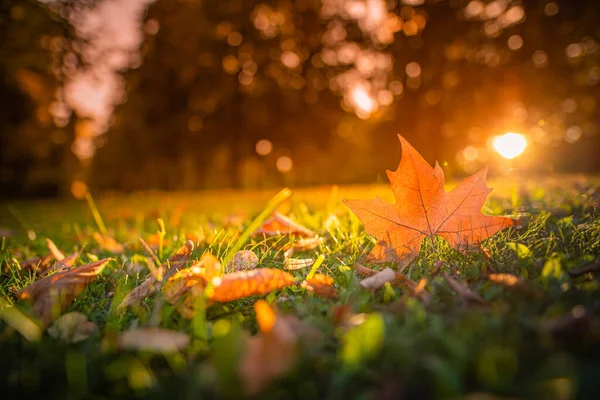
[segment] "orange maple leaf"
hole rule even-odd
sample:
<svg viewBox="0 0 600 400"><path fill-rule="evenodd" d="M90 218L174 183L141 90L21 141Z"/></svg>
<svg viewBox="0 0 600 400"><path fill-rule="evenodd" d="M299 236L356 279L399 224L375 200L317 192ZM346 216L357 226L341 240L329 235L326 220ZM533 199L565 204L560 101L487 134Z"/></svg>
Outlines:
<svg viewBox="0 0 600 400"><path fill-rule="evenodd" d="M401 161L396 171L386 171L397 203L390 203L382 199L368 200L344 200L344 202L365 226L366 231L376 237L378 241L371 254L375 262L396 261L403 268L417 256L424 238L439 235L449 242L454 248L461 251L471 246L476 246L483 240L503 229L520 223L510 218L482 214L481 209L491 189L486 186L486 168L467 178L449 192L445 192L443 171L437 163L433 169L403 137L399 135L402 149Z"/></svg>

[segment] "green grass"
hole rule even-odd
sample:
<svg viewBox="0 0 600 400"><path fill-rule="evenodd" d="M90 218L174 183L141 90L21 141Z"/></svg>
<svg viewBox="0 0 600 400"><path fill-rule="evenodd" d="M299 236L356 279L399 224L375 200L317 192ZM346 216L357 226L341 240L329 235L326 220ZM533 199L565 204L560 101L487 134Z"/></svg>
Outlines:
<svg viewBox="0 0 600 400"><path fill-rule="evenodd" d="M427 243L407 273L414 280L429 276L437 260L445 260L444 272L450 271L490 304L486 308L469 305L453 292L440 273L425 287L433 299L427 306L394 286L372 293L360 288L360 279L350 267L367 255L373 241L341 202L341 198L392 198L386 186L328 187L294 190L289 200L279 206L282 212L328 239L318 249L305 253L313 258L324 257L318 271L333 276L340 299L335 301L314 296L299 287L290 287L262 297L277 304L279 311L298 316L304 323L319 332L317 339L301 343L297 364L256 397L267 398L411 399L478 396L484 393L500 397L557 399L600 398L600 281L591 273L572 279L566 271L600 259L600 218L596 209L600 195L598 181L567 177L559 179L525 182L516 190L512 182L493 182L494 191L485 206L485 213L519 215L523 229L503 231L483 244L491 252L491 261L482 253L457 254L440 239L435 255ZM0 227L13 229L17 235L1 240L0 296L28 314L31 306L15 300L14 294L37 278L18 270L18 261L48 253L43 240L50 237L65 254L82 250L77 266L98 258L114 257L106 269L70 306L69 311L80 311L99 326L99 332L80 344L65 344L44 333L39 341L29 341L4 322L0 322L0 393L11 393L17 398L40 396L47 398L202 398L239 397L243 389L235 373L244 338L258 330L252 306L258 296L206 308L205 322L184 320L170 304L164 303L158 319L151 317L160 295L145 300L145 305L117 312L115 307L126 292L139 283L148 271L128 275L123 270L133 260L149 256L137 237L147 238L161 229L156 219L163 218L166 231L162 262L183 243L188 232L202 239L191 256L194 261L208 250L223 260L236 243L236 234L247 228L277 191L234 192L152 193L131 195L107 195L95 199L107 229L127 250L118 256L99 248L90 235L99 229L86 201L36 201L0 205ZM115 350L115 338L130 327L154 325L189 333L194 339L190 347L179 353L164 355ZM290 238L249 239L243 247L257 253L261 267L283 268L282 247ZM355 312L369 314L371 319L350 335L334 325L335 306L346 304ZM485 279L490 267L496 271L519 275L539 296L510 291ZM531 254L517 254L510 243L524 244ZM310 268L292 272L299 280L309 273Z"/></svg>

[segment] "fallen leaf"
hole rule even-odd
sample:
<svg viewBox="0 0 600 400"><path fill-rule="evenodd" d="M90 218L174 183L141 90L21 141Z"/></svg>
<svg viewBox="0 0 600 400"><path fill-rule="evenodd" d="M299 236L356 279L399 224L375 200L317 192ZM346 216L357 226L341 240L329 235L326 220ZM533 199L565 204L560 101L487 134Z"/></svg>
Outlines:
<svg viewBox="0 0 600 400"><path fill-rule="evenodd" d="M43 272L40 276L46 276L52 273L67 270L74 266L76 261L79 256L79 253L74 253L70 255L55 263L55 265Z"/></svg>
<svg viewBox="0 0 600 400"><path fill-rule="evenodd" d="M185 265L194 247L193 243L188 240L185 244L178 249L176 253L169 258L167 262L163 264L155 271L148 274L144 282L127 294L118 307L120 309L132 305L154 293L162 280L167 280Z"/></svg>
<svg viewBox="0 0 600 400"><path fill-rule="evenodd" d="M53 258L52 254L48 254L41 257L34 257L20 262L20 265L23 270L35 272L41 274L47 270L50 266Z"/></svg>
<svg viewBox="0 0 600 400"><path fill-rule="evenodd" d="M180 270L167 280L164 287L164 295L166 300L177 307L177 311L185 318L192 319L195 314L196 300L197 296L204 296L204 289L208 282L222 274L221 265L218 259L210 253L206 251L203 255L200 260L189 268Z"/></svg>
<svg viewBox="0 0 600 400"><path fill-rule="evenodd" d="M459 282L453 278L449 274L445 274L444 278L453 291L458 295L464 300L468 302L477 304L482 305L487 305L488 303L477 294L472 291L469 287Z"/></svg>
<svg viewBox="0 0 600 400"><path fill-rule="evenodd" d="M203 296L205 287L207 283L205 272L202 268L196 265L189 268L180 270L175 274L165 283L164 290L164 295L166 300L177 307L177 311L185 318L190 319L195 316L195 300L197 296Z"/></svg>
<svg viewBox="0 0 600 400"><path fill-rule="evenodd" d="M286 258L284 262L284 265L287 270L297 270L309 267L314 264L315 260L316 259L310 258L300 258L296 259L292 258Z"/></svg>
<svg viewBox="0 0 600 400"><path fill-rule="evenodd" d="M395 279L393 282L394 285L398 285L405 286L410 290L414 289L417 284L416 283L400 273L395 272ZM382 271L380 271L368 268L360 264L355 264L352 268L359 274L365 276L370 277L375 275Z"/></svg>
<svg viewBox="0 0 600 400"><path fill-rule="evenodd" d="M98 232L94 232L92 235L93 237L99 245L99 246L108 251L114 253L121 253L124 251L124 247L113 238L109 236L103 236Z"/></svg>
<svg viewBox="0 0 600 400"><path fill-rule="evenodd" d="M118 344L119 348L129 350L136 350L160 353L171 353L179 351L187 347L190 343L190 339L188 335L184 333L176 331L158 328L136 328L123 332L118 339Z"/></svg>
<svg viewBox="0 0 600 400"><path fill-rule="evenodd" d="M189 268L183 269L175 273L164 285L164 293L165 297L170 303L174 304L192 287L198 284L206 285L207 280L201 268L196 266L194 266Z"/></svg>
<svg viewBox="0 0 600 400"><path fill-rule="evenodd" d="M333 286L334 282L333 278L326 275L317 273L311 277L302 282L302 287L322 297L333 299L337 299L338 297L336 289Z"/></svg>
<svg viewBox="0 0 600 400"><path fill-rule="evenodd" d="M378 289L384 286L388 282L392 282L395 280L396 276L395 272L389 268L385 268L385 269L372 276L369 277L361 281L360 284L363 288L374 290Z"/></svg>
<svg viewBox="0 0 600 400"><path fill-rule="evenodd" d="M264 222L261 227L256 230L252 235L258 235L263 234L268 236L287 235L285 234L300 236L305 236L310 237L315 235L312 231L295 222L289 218L277 212L272 217Z"/></svg>
<svg viewBox="0 0 600 400"><path fill-rule="evenodd" d="M350 327L350 321L353 316L356 315L352 310L349 304L343 304L341 305L334 305L331 310L333 322L336 327L341 327L346 328Z"/></svg>
<svg viewBox="0 0 600 400"><path fill-rule="evenodd" d="M242 271L224 275L220 277L213 278L212 283L214 292L209 296L209 300L220 302L227 302L254 295L260 295L268 293L274 290L283 288L291 285L295 283L294 277L290 274L282 270L271 268L261 268L248 271Z"/></svg>
<svg viewBox="0 0 600 400"><path fill-rule="evenodd" d="M281 316L263 300L256 302L254 306L260 333L247 339L243 357L239 365L238 372L246 393L250 395L256 394L266 387L270 382L288 372L294 364L297 356L297 347L298 335L304 331L302 322L296 316Z"/></svg>
<svg viewBox="0 0 600 400"><path fill-rule="evenodd" d="M47 238L45 241L47 247L50 252L54 258L58 261L62 261L65 257L63 253L62 253L51 239Z"/></svg>
<svg viewBox="0 0 600 400"><path fill-rule="evenodd" d="M445 182L443 172L438 163L433 169L403 137L399 136L402 148L402 157L397 171L386 171L397 203L389 203L381 199L369 200L344 200L344 202L365 226L366 231L376 237L378 241L370 256L377 262L396 261L403 268L417 256L424 239L439 235L447 241L457 250L463 251L470 246L476 246L483 240L505 228L520 223L510 218L483 215L481 209L491 189L486 186L486 169L480 171L462 181L459 185L449 192L444 191Z"/></svg>
<svg viewBox="0 0 600 400"><path fill-rule="evenodd" d="M497 274L490 274L488 277L489 280L493 282L501 285L507 287L513 287L522 286L524 283L520 278L514 275L505 273L499 273Z"/></svg>
<svg viewBox="0 0 600 400"><path fill-rule="evenodd" d="M49 335L55 339L64 341L68 343L77 343L85 340L92 335L97 332L98 328L93 322L89 321L86 316L78 312L69 312L59 317L48 330Z"/></svg>
<svg viewBox="0 0 600 400"><path fill-rule="evenodd" d="M325 242L325 238L321 237L303 238L305 237L299 239L295 242L285 247L286 249L290 249L293 251L305 251L312 250L318 247Z"/></svg>
<svg viewBox="0 0 600 400"><path fill-rule="evenodd" d="M235 271L250 270L255 268L258 264L259 260L257 255L253 252L249 250L240 250L234 254L233 259L228 263L227 268L228 271Z"/></svg>
<svg viewBox="0 0 600 400"><path fill-rule="evenodd" d="M310 284L319 284L328 286L332 286L334 283L334 279L330 276L318 273L316 273L310 278L306 278L308 279L306 281Z"/></svg>
<svg viewBox="0 0 600 400"><path fill-rule="evenodd" d="M66 309L69 305L103 270L109 259L104 259L93 263L70 269L44 278L31 284L22 290L17 294L18 298L23 299L32 303L34 312L40 317L44 326L48 325L61 313Z"/></svg>
<svg viewBox="0 0 600 400"><path fill-rule="evenodd" d="M217 258L209 252L205 252L202 256L200 260L191 267L192 268L196 267L200 268L200 274L208 281L217 276L219 276L223 273L221 264L218 258Z"/></svg>
<svg viewBox="0 0 600 400"><path fill-rule="evenodd" d="M535 297L541 296L540 292L533 287L528 285L520 278L514 275L506 273L494 273L488 275L488 279L492 282L502 286L512 291L519 292Z"/></svg>

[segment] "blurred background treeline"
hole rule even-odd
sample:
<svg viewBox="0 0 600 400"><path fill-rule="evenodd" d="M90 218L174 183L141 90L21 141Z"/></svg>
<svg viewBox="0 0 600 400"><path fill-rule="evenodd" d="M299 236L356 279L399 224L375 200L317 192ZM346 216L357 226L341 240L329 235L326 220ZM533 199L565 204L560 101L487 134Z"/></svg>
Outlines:
<svg viewBox="0 0 600 400"><path fill-rule="evenodd" d="M403 135L430 161L439 160L449 177L460 176L488 164L498 173L514 165L530 173L597 172L600 168L600 2L592 0L153 0L6 0L0 3L0 121L1 189L3 197L77 194L87 185L96 190L188 190L229 187L246 188L334 183L372 182L383 179L385 169L395 168L399 158L398 132ZM523 133L529 142L525 154L509 164L491 150L491 137L509 131Z"/></svg>

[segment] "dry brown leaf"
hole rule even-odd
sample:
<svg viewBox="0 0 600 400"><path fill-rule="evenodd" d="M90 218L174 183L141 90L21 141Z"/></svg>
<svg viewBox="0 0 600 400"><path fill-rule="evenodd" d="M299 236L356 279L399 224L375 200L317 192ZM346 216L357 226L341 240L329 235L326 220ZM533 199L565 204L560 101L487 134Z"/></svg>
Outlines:
<svg viewBox="0 0 600 400"><path fill-rule="evenodd" d="M189 268L183 269L174 274L165 284L164 289L164 296L170 303L174 304L180 300L189 290L191 288L199 284L205 287L207 280L201 267L194 266Z"/></svg>
<svg viewBox="0 0 600 400"><path fill-rule="evenodd" d="M247 339L244 355L239 365L238 371L246 393L251 395L256 394L266 387L270 382L288 372L295 362L297 355L297 342L299 333L306 332L306 328L296 316L281 316L264 301L257 301L254 306L259 326L261 332L255 336Z"/></svg>
<svg viewBox="0 0 600 400"><path fill-rule="evenodd" d="M294 277L290 274L282 270L271 268L261 268L248 271L242 271L224 275L220 277L213 278L212 283L214 291L209 297L210 300L220 302L226 302L255 295L265 294L277 289L280 289L295 283Z"/></svg>
<svg viewBox="0 0 600 400"><path fill-rule="evenodd" d="M386 171L397 203L389 203L381 199L369 200L344 200L344 202L365 226L366 231L379 239L370 256L377 262L395 261L403 268L417 256L424 238L439 235L449 242L455 249L463 251L469 246L476 246L483 240L503 229L520 223L510 218L482 215L481 209L491 189L486 186L486 169L478 172L462 181L459 185L449 192L444 191L445 182L443 172L438 163L433 169L403 137L399 136L402 148L402 157L397 171Z"/></svg>
<svg viewBox="0 0 600 400"><path fill-rule="evenodd" d="M114 253L121 253L124 251L124 247L113 238L109 236L102 236L99 232L95 232L91 235L96 241L99 245L99 246L108 251Z"/></svg>
<svg viewBox="0 0 600 400"><path fill-rule="evenodd" d="M468 302L483 305L489 304L476 293L472 291L469 287L459 282L452 277L448 274L445 274L444 278L453 291L463 299Z"/></svg>
<svg viewBox="0 0 600 400"><path fill-rule="evenodd" d="M337 327L348 327L350 318L355 314L351 308L348 304L344 304L340 305L334 305L331 312L334 325Z"/></svg>
<svg viewBox="0 0 600 400"><path fill-rule="evenodd" d="M229 262L227 267L227 271L237 271L250 270L255 268L258 264L259 260L257 255L253 252L249 250L242 250L235 253L233 259Z"/></svg>
<svg viewBox="0 0 600 400"><path fill-rule="evenodd" d="M316 235L312 231L295 222L289 218L277 212L271 218L264 222L262 226L253 233L253 235L258 235L262 234L269 236L285 235L287 234L291 235L311 237Z"/></svg>
<svg viewBox="0 0 600 400"><path fill-rule="evenodd" d="M385 268L385 269L372 276L369 277L361 281L360 284L363 288L374 290L378 289L384 286L386 283L395 281L396 276L395 272L389 268Z"/></svg>
<svg viewBox="0 0 600 400"><path fill-rule="evenodd" d="M77 343L85 340L98 331L98 327L84 315L78 312L69 312L59 317L48 330L49 335L55 339L64 341L68 343Z"/></svg>
<svg viewBox="0 0 600 400"><path fill-rule="evenodd" d="M66 309L69 305L102 271L109 259L103 259L103 260L78 267L46 277L29 285L18 293L18 297L33 303L33 310L41 319L44 326L48 325L61 313Z"/></svg>
<svg viewBox="0 0 600 400"><path fill-rule="evenodd" d="M64 258L60 261L57 261L54 266L53 266L42 273L41 276L46 276L52 273L67 270L74 266L76 261L79 256L78 252L70 255Z"/></svg>
<svg viewBox="0 0 600 400"><path fill-rule="evenodd" d="M186 318L192 318L195 314L195 302L198 295L207 296L208 304L215 302L227 302L251 296L264 294L291 285L295 283L294 277L288 273L277 269L263 268L246 271L240 271L219 276L215 275L207 275L207 271L198 264L194 266L180 271L166 282L164 294L166 299L172 304L176 305L179 313ZM206 294L203 290L210 282L210 289Z"/></svg>
<svg viewBox="0 0 600 400"><path fill-rule="evenodd" d="M165 283L164 292L165 299L172 304L177 306L177 311L185 318L191 319L195 314L195 303L197 296L204 295L204 289L207 283L214 278L221 275L221 265L218 259L210 253L206 251L203 255L200 260L189 268L181 270L175 274Z"/></svg>
<svg viewBox="0 0 600 400"><path fill-rule="evenodd" d="M510 290L532 296L533 297L537 297L541 295L535 288L528 285L520 278L514 275L505 273L496 273L488 275L488 279L492 282L502 286Z"/></svg>
<svg viewBox="0 0 600 400"><path fill-rule="evenodd" d="M395 272L395 280L391 283L396 286L404 286L410 290L412 290L416 287L416 283L400 273ZM382 271L375 270L364 266L360 264L355 264L352 268L360 275L369 277L373 276L377 274Z"/></svg>
<svg viewBox="0 0 600 400"><path fill-rule="evenodd" d="M333 299L338 299L337 291L334 287L333 289L334 279L326 275L317 273L310 278L302 282L302 287L322 297Z"/></svg>
<svg viewBox="0 0 600 400"><path fill-rule="evenodd" d="M171 256L167 262L162 265L153 273L149 273L144 282L127 294L118 307L120 309L132 305L154 293L162 280L167 280L185 265L194 247L193 243L187 240L184 245L179 248L175 254Z"/></svg>
<svg viewBox="0 0 600 400"><path fill-rule="evenodd" d="M165 283L164 290L165 299L170 303L177 306L177 311L185 318L190 319L194 317L195 313L195 300L197 296L204 295L204 289L207 283L204 270L199 266L196 265L189 268L180 270L175 274Z"/></svg>
<svg viewBox="0 0 600 400"><path fill-rule="evenodd" d="M200 260L191 266L200 268L200 274L208 281L215 277L223 274L222 267L218 258L217 258L209 252L205 252L202 256Z"/></svg>
<svg viewBox="0 0 600 400"><path fill-rule="evenodd" d="M307 268L313 265L315 261L315 259L311 258L300 258L296 259L292 258L286 258L284 262L284 267L288 270L297 270L305 268Z"/></svg>
<svg viewBox="0 0 600 400"><path fill-rule="evenodd" d="M47 238L45 241L47 247L50 252L57 262L58 261L62 261L65 257L63 253L62 253L51 239Z"/></svg>
<svg viewBox="0 0 600 400"><path fill-rule="evenodd" d="M50 267L53 258L52 254L48 254L41 257L35 257L25 260L20 263L21 268L26 271L36 272L40 274L44 273Z"/></svg>
<svg viewBox="0 0 600 400"><path fill-rule="evenodd" d="M318 273L315 273L314 275L306 280L309 284L319 284L329 286L333 286L334 282L333 278L327 275Z"/></svg>
<svg viewBox="0 0 600 400"><path fill-rule="evenodd" d="M184 333L176 331L158 328L135 328L124 332L118 337L118 345L120 349L135 350L162 353L170 353L179 351L187 347L190 343L190 339L188 335Z"/></svg>
<svg viewBox="0 0 600 400"><path fill-rule="evenodd" d="M371 276L375 275L380 272L380 271L369 268L364 266L360 264L355 264L352 268L360 275L368 277Z"/></svg>
<svg viewBox="0 0 600 400"><path fill-rule="evenodd" d="M299 239L295 242L285 247L286 249L290 249L293 251L307 251L312 250L318 247L325 242L325 238L321 237L314 237L304 238L304 237Z"/></svg>
<svg viewBox="0 0 600 400"><path fill-rule="evenodd" d="M524 282L518 277L514 275L506 273L500 273L496 274L490 274L488 277L489 280L493 282L501 285L507 287L511 287L513 288L524 285Z"/></svg>

